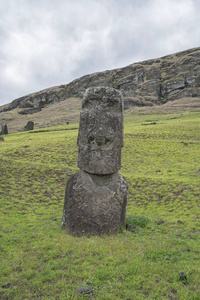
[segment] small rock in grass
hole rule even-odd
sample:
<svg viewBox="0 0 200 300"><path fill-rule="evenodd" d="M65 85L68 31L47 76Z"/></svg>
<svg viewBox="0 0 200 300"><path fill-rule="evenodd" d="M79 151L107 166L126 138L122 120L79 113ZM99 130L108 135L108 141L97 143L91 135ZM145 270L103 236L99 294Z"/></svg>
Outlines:
<svg viewBox="0 0 200 300"><path fill-rule="evenodd" d="M179 280L183 282L184 283L188 282L187 281L187 277L185 273L183 272L182 272L178 275L180 275Z"/></svg>
<svg viewBox="0 0 200 300"><path fill-rule="evenodd" d="M8 283L3 285L2 284L2 288L7 289L9 289L11 285L11 283Z"/></svg>
<svg viewBox="0 0 200 300"><path fill-rule="evenodd" d="M183 224L184 222L180 220L178 220L177 223L179 224Z"/></svg>
<svg viewBox="0 0 200 300"><path fill-rule="evenodd" d="M90 286L80 286L76 288L76 290L78 293L85 294L91 293L94 289L94 287Z"/></svg>
<svg viewBox="0 0 200 300"><path fill-rule="evenodd" d="M134 225L130 224L127 223L126 225L126 229L130 231L134 230L136 227Z"/></svg>
<svg viewBox="0 0 200 300"><path fill-rule="evenodd" d="M174 300L178 298L176 298L177 290L176 289L172 289L171 291L167 296L168 299L174 299Z"/></svg>
<svg viewBox="0 0 200 300"><path fill-rule="evenodd" d="M155 223L158 225L160 225L164 223L166 221L162 220L160 220Z"/></svg>
<svg viewBox="0 0 200 300"><path fill-rule="evenodd" d="M0 137L0 142L4 141L4 138L2 137Z"/></svg>
<svg viewBox="0 0 200 300"><path fill-rule="evenodd" d="M183 248L182 252L190 252L190 249L188 248L184 249Z"/></svg>
<svg viewBox="0 0 200 300"><path fill-rule="evenodd" d="M177 234L176 236L177 238L181 238L183 236L181 234Z"/></svg>

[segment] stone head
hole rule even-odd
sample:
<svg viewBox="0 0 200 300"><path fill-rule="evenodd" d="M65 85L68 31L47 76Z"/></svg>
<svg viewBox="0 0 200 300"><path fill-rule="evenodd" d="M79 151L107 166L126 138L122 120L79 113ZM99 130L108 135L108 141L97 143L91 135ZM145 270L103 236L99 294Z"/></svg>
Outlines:
<svg viewBox="0 0 200 300"><path fill-rule="evenodd" d="M79 168L89 173L96 174L101 174L103 175L115 173L121 168L121 148L123 145L123 98L121 93L116 89L105 87L88 88L83 97L82 109L80 115L80 123L78 141L79 150L78 165Z"/></svg>

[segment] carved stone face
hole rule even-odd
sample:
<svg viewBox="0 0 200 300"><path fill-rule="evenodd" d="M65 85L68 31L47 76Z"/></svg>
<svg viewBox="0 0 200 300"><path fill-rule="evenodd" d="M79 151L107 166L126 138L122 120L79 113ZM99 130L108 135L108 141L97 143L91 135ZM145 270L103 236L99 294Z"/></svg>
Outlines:
<svg viewBox="0 0 200 300"><path fill-rule="evenodd" d="M84 95L81 113L80 116L80 122L78 142L79 150L78 167L87 172L95 174L111 174L117 172L121 166L121 148L123 145L123 99L121 93L115 89L103 87L96 88L89 88Z"/></svg>

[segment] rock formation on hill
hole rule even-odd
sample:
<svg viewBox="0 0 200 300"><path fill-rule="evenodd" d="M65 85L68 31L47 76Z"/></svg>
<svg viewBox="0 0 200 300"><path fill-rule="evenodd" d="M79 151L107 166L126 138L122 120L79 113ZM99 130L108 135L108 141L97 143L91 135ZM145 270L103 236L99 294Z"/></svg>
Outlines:
<svg viewBox="0 0 200 300"><path fill-rule="evenodd" d="M151 106L157 104L162 104L170 100L174 100L186 97L200 97L200 48L195 48L174 54L165 56L161 58L149 60L132 64L126 67L87 75L75 80L68 84L50 88L42 91L19 98L11 102L3 111L11 110L17 107L23 109L18 113L27 114L34 113L39 111L48 104L50 104L65 100L72 97L82 98L83 93L87 88L97 86L106 86L121 90L124 97L125 109L135 106Z"/></svg>

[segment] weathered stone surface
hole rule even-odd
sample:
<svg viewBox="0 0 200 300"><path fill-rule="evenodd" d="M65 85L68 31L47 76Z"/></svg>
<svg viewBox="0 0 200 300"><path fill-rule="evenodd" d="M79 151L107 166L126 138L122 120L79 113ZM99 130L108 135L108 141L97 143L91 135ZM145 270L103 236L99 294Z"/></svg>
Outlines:
<svg viewBox="0 0 200 300"><path fill-rule="evenodd" d="M197 72L192 72L186 75L186 82L187 86L192 87L200 87L200 68L197 68L199 69L195 71Z"/></svg>
<svg viewBox="0 0 200 300"><path fill-rule="evenodd" d="M177 92L177 90L183 89L185 86L185 80L181 79L183 80L177 79L179 80L170 80L162 84L161 93L164 98L169 94L173 92Z"/></svg>
<svg viewBox="0 0 200 300"><path fill-rule="evenodd" d="M2 135L7 134L8 134L8 128L7 124L3 124L2 127L1 133Z"/></svg>
<svg viewBox="0 0 200 300"><path fill-rule="evenodd" d="M41 111L41 108L31 108L29 109L23 110L18 112L19 114L24 115L33 114L38 112Z"/></svg>
<svg viewBox="0 0 200 300"><path fill-rule="evenodd" d="M123 145L123 98L121 92L111 88L101 87L89 88L84 95L83 99L82 110L80 116L80 121L78 143L79 148L78 167L81 169L94 174L111 174L117 172L121 166L121 148Z"/></svg>
<svg viewBox="0 0 200 300"><path fill-rule="evenodd" d="M89 286L80 286L76 288L76 291L81 294L89 294L93 292L94 288L95 287Z"/></svg>
<svg viewBox="0 0 200 300"><path fill-rule="evenodd" d="M33 130L34 128L34 122L32 121L28 121L26 126L24 128L25 131Z"/></svg>
<svg viewBox="0 0 200 300"><path fill-rule="evenodd" d="M123 145L123 98L121 92L115 89L106 87L95 87L86 90L83 99L82 108L80 116L80 122L78 140L79 152L78 161L78 165L81 170L72 176L68 181L66 186L64 207L63 212L62 227L70 234L75 236L88 235L98 235L119 233L120 225L125 227L126 223L125 221L128 187L124 178L117 173L121 166L121 148Z"/></svg>
<svg viewBox="0 0 200 300"><path fill-rule="evenodd" d="M196 97L200 97L200 89L193 87L195 88L189 88L177 90L172 92L167 95L167 99L172 101L178 99L186 97L194 98Z"/></svg>
<svg viewBox="0 0 200 300"><path fill-rule="evenodd" d="M125 219L127 199L128 187L126 182L122 175L116 174L107 175L103 176L90 174L84 171L80 170L69 179L66 186L65 200L63 214L62 226L69 234L77 236L86 235L94 235L113 234L118 233L121 225L125 227L126 224Z"/></svg>
<svg viewBox="0 0 200 300"><path fill-rule="evenodd" d="M19 108L29 108L26 110L22 110L17 113L22 114L32 114L38 112L44 107L47 105L56 103L60 101L65 100L65 96L63 92L63 90L64 86L62 85L60 86L51 88L34 93L21 97L12 101L9 106L0 111L0 112L9 111L18 107Z"/></svg>
<svg viewBox="0 0 200 300"><path fill-rule="evenodd" d="M47 91L40 92L35 94L32 94L29 96L24 97L20 102L19 107L22 108L32 108L36 109L40 108L40 109L46 105L49 104L57 103L59 100L59 96L57 91L51 91L47 90Z"/></svg>

